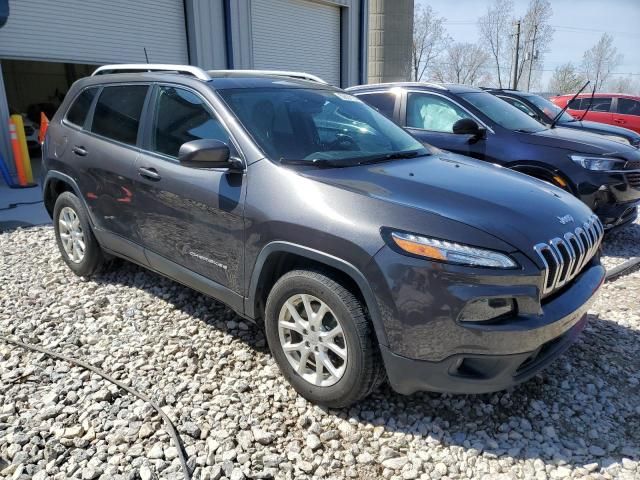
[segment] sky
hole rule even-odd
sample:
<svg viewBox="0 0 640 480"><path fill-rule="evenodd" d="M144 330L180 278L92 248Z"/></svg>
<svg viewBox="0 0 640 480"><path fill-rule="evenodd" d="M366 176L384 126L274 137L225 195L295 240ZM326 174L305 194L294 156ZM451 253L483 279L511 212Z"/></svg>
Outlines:
<svg viewBox="0 0 640 480"><path fill-rule="evenodd" d="M551 23L555 30L549 52L545 53L542 81L542 89L546 87L555 67L570 61L577 65L581 63L584 51L595 45L605 31L614 37L614 45L624 57L623 63L617 68L615 72L632 73L635 81L640 81L640 0L550 0L553 11ZM450 36L457 42L476 42L480 38L476 20L484 14L492 0L415 0L417 4L429 5L440 15L448 19L445 25ZM526 11L529 0L514 0L516 15L522 17Z"/></svg>

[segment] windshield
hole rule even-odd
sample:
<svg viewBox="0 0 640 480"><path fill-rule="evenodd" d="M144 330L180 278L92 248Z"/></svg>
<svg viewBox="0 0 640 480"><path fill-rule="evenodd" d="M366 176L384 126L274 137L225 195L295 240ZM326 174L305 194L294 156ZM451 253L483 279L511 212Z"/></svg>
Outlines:
<svg viewBox="0 0 640 480"><path fill-rule="evenodd" d="M547 128L517 108L487 92L469 92L460 94L461 97L479 110L485 115L502 127L515 131L534 132L544 130Z"/></svg>
<svg viewBox="0 0 640 480"><path fill-rule="evenodd" d="M536 105L546 115L552 120L558 115L562 109L550 101L540 96L536 95L532 95L526 97L529 101ZM570 122L575 120L572 116L565 112L564 112L559 119L560 123L566 122Z"/></svg>
<svg viewBox="0 0 640 480"><path fill-rule="evenodd" d="M354 164L366 161L383 160L428 154L424 146L391 121L355 97L344 92L318 89L292 88L272 88L255 88L222 89L217 91L245 127L258 145L269 158L278 161L293 160L318 164L338 161L342 165Z"/></svg>

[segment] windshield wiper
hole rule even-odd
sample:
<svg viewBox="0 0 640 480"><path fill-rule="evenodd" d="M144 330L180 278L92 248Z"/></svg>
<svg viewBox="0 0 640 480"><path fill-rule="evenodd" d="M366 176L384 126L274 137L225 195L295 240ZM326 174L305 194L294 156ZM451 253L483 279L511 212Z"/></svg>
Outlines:
<svg viewBox="0 0 640 480"><path fill-rule="evenodd" d="M395 152L367 157L365 157L358 162L358 165L370 164L389 160L402 159L414 158L418 156L424 156L430 154L427 152L422 153L418 150L412 150L414 151Z"/></svg>
<svg viewBox="0 0 640 480"><path fill-rule="evenodd" d="M289 165L297 165L310 166L318 168L332 168L352 166L355 164L352 161L346 162L341 162L333 160L327 159L309 159L311 160L298 159L280 158L279 163Z"/></svg>
<svg viewBox="0 0 640 480"><path fill-rule="evenodd" d="M565 111L569 108L570 103L574 101L581 92L589 85L590 81L587 81L583 86L566 104L561 110L554 118L549 128L551 129L555 128L555 126L557 122Z"/></svg>

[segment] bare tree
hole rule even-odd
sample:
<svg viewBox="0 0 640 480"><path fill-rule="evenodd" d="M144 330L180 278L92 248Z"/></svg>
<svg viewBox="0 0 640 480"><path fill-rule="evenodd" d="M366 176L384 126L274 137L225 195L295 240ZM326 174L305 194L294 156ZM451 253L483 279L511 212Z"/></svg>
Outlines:
<svg viewBox="0 0 640 480"><path fill-rule="evenodd" d="M618 76L608 81L605 88L608 92L615 93L637 94L640 93L640 86L637 81L634 80L632 76Z"/></svg>
<svg viewBox="0 0 640 480"><path fill-rule="evenodd" d="M548 84L548 91L557 94L566 94L578 91L585 82L586 81L583 75L578 71L576 66L573 63L569 62L555 68L554 72Z"/></svg>
<svg viewBox="0 0 640 480"><path fill-rule="evenodd" d="M441 55L450 39L447 34L444 24L445 18L438 16L431 6L416 5L414 13L413 41L411 59L411 79L414 81L419 81L423 79L437 58Z"/></svg>
<svg viewBox="0 0 640 480"><path fill-rule="evenodd" d="M478 19L478 25L482 43L489 51L494 65L496 69L496 78L499 89L509 85L508 65L511 59L512 48L510 45L511 40L510 35L512 20L513 4L513 0L496 0L487 9L486 13Z"/></svg>
<svg viewBox="0 0 640 480"><path fill-rule="evenodd" d="M531 0L527 10L521 22L521 29L520 52L518 64L516 66L517 84L519 88L529 88L530 80L533 76L533 71L541 66L543 62L544 53L548 51L554 31L549 22L553 13L549 0ZM516 47L512 41L511 48L511 52Z"/></svg>
<svg viewBox="0 0 640 480"><path fill-rule="evenodd" d="M582 67L587 77L592 81L596 91L600 90L609 78L612 71L623 62L623 56L617 52L617 48L613 46L613 37L605 32L596 44L584 53Z"/></svg>
<svg viewBox="0 0 640 480"><path fill-rule="evenodd" d="M436 65L433 74L434 79L440 82L448 82L476 86L483 85L491 81L491 77L487 69L487 63L489 59L489 55L481 46L471 43L458 42L451 45L447 50L442 62Z"/></svg>

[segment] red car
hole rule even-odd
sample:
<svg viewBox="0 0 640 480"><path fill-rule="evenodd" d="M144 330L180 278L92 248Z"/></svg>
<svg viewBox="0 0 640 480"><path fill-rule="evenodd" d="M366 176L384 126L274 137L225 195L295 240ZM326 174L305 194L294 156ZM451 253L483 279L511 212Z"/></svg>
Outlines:
<svg viewBox="0 0 640 480"><path fill-rule="evenodd" d="M624 94L618 94L596 93L590 108L584 119L624 127L640 133L640 97ZM587 93L583 93L570 103L567 112L576 118L580 118L589 105L591 98L591 94ZM550 100L561 108L565 107L567 103L574 95L563 95L550 98Z"/></svg>

